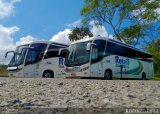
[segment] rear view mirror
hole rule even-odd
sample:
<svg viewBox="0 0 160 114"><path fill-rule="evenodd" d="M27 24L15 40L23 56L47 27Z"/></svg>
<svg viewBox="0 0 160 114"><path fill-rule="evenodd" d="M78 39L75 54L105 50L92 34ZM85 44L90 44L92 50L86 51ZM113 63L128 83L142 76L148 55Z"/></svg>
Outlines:
<svg viewBox="0 0 160 114"><path fill-rule="evenodd" d="M7 58L8 53L16 53L13 51L8 51L7 53L6 51L5 58Z"/></svg>

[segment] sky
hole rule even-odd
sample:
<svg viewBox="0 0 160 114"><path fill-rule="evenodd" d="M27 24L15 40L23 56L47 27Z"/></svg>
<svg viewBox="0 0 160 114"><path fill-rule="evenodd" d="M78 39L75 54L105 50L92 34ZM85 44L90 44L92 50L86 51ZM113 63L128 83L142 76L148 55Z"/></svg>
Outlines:
<svg viewBox="0 0 160 114"><path fill-rule="evenodd" d="M16 46L19 45L33 41L40 40L49 40L62 43L69 44L70 44L70 42L68 38L68 34L70 33L72 28L80 25L81 23L82 16L80 15L80 11L83 6L84 5L83 0L0 0L0 64L9 62L10 57L7 59L4 58L6 51L16 50L15 49ZM91 31L94 35L95 36L99 36L97 35L101 34L101 36L108 36L112 37L112 35L109 35L104 26L100 27L95 26L93 22L90 22L91 27L92 25Z"/></svg>
<svg viewBox="0 0 160 114"><path fill-rule="evenodd" d="M70 44L70 42L68 38L68 35L74 27L79 26L81 23L82 16L80 15L80 11L83 6L84 5L83 0L0 0L0 64L4 63L8 63L10 58L6 59L5 60L4 56L7 50L8 51L15 50L16 46L19 45L30 42L38 40L49 40L62 43L69 44ZM92 20L90 23L91 27L91 31L95 37L99 35L111 38L113 38L112 32L110 28L107 26L96 26Z"/></svg>
<svg viewBox="0 0 160 114"><path fill-rule="evenodd" d="M0 7L3 7L8 6L8 9L6 8L3 9L0 14L0 23L6 27L11 27L15 26L19 28L20 30L14 34L14 43L20 39L18 38L24 37L30 35L35 38L40 39L44 39L49 40L53 35L58 33L59 31L63 31L67 28L66 24L71 23L81 18L80 13L80 9L81 9L83 5L83 1L69 0L70 1L64 0L59 0L61 1L55 0L0 0L1 6Z"/></svg>

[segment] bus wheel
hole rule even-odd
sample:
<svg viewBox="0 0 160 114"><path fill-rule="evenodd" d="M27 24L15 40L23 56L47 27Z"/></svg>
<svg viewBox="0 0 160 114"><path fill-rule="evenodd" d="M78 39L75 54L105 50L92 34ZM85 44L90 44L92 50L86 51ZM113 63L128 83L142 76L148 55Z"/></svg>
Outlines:
<svg viewBox="0 0 160 114"><path fill-rule="evenodd" d="M49 71L45 71L43 74L43 78L54 78L54 73L53 72L48 70Z"/></svg>
<svg viewBox="0 0 160 114"><path fill-rule="evenodd" d="M112 80L112 71L110 70L106 70L104 74L104 79L107 80Z"/></svg>
<svg viewBox="0 0 160 114"><path fill-rule="evenodd" d="M143 71L142 76L142 80L146 80L146 75Z"/></svg>

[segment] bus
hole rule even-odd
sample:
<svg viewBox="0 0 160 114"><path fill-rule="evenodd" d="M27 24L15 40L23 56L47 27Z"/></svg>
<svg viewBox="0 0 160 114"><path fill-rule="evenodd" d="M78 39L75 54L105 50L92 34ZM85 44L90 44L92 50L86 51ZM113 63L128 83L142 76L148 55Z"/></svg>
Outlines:
<svg viewBox="0 0 160 114"><path fill-rule="evenodd" d="M114 78L118 78L135 79L143 79L143 80L147 79L151 79L153 75L153 62L152 55L151 55L136 48L130 45L111 39L110 39L103 37L93 37L93 38L76 41L72 43L69 47L65 49L61 49L58 54L61 54L61 52L67 51L66 57L65 60L65 69L64 69L67 74L68 77L92 78L101 78L105 79L110 80Z"/></svg>
<svg viewBox="0 0 160 114"><path fill-rule="evenodd" d="M8 66L7 70L8 68L9 77L28 77L26 78L37 77L49 78L60 77L65 77L64 67L64 63L65 59L64 60L65 55L63 53L60 57L58 53L60 48L65 48L69 46L69 45L62 44L50 41L36 41L28 44L22 45L17 46L15 51L8 51L6 54L6 58L8 54L9 53L13 53L13 56Z"/></svg>

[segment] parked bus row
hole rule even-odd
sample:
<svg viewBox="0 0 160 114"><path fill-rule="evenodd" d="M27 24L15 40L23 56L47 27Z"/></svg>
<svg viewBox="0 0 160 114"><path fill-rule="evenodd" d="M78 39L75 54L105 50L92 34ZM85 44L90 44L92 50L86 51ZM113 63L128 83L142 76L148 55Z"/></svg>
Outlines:
<svg viewBox="0 0 160 114"><path fill-rule="evenodd" d="M8 66L9 77L38 77L49 78L60 77L58 78L64 77L97 78L109 79L118 78L122 78L147 79L151 79L153 75L153 66L152 55L149 54L131 46L114 40L101 37L95 37L93 38L81 40L71 43L71 45L66 45L49 41L43 41L33 42L29 44L23 45L18 46L15 51L10 51L6 53L6 58L8 53L13 53L13 56Z"/></svg>

